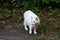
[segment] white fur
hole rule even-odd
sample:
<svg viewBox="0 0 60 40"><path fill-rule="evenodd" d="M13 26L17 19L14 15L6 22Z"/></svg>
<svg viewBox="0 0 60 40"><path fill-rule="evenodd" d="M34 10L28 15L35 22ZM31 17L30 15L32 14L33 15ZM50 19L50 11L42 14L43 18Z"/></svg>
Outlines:
<svg viewBox="0 0 60 40"><path fill-rule="evenodd" d="M25 30L28 30L27 25L29 26L29 34L32 34L32 28L34 30L34 34L37 34L36 30L37 26L40 22L39 17L31 11L29 10L25 12L24 15L24 26ZM37 18L37 19L36 20L36 18Z"/></svg>

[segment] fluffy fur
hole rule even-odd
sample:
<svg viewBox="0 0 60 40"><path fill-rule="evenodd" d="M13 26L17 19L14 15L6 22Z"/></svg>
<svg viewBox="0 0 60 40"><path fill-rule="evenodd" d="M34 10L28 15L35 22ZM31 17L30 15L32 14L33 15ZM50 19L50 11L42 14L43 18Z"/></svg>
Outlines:
<svg viewBox="0 0 60 40"><path fill-rule="evenodd" d="M28 24L29 30L29 34L32 34L32 28L34 30L34 34L37 34L36 29L40 22L39 17L33 12L29 10L25 12L24 15L24 26L25 30L28 30L27 26Z"/></svg>

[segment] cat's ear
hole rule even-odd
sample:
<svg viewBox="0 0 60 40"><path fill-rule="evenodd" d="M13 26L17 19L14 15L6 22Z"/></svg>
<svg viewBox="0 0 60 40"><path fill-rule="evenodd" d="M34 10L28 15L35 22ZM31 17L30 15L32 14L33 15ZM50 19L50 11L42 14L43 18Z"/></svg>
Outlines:
<svg viewBox="0 0 60 40"><path fill-rule="evenodd" d="M37 16L35 20L38 20Z"/></svg>

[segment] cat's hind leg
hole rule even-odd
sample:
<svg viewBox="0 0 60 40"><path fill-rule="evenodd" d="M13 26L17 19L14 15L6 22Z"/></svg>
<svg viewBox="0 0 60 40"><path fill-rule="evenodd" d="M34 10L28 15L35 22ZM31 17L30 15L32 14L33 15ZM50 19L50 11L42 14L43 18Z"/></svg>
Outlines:
<svg viewBox="0 0 60 40"><path fill-rule="evenodd" d="M28 30L25 20L24 22L24 26L25 30Z"/></svg>

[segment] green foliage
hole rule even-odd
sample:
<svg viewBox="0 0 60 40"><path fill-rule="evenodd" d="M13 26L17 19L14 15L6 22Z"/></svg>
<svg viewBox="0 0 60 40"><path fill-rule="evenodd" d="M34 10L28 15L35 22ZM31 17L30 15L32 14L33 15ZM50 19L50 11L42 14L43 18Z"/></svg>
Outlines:
<svg viewBox="0 0 60 40"><path fill-rule="evenodd" d="M44 0L42 1L48 3L50 1L48 0Z"/></svg>
<svg viewBox="0 0 60 40"><path fill-rule="evenodd" d="M0 10L1 11L0 15L0 19L5 19L11 16L10 12L11 14L11 11L7 9L3 9L5 10Z"/></svg>

